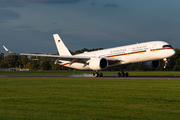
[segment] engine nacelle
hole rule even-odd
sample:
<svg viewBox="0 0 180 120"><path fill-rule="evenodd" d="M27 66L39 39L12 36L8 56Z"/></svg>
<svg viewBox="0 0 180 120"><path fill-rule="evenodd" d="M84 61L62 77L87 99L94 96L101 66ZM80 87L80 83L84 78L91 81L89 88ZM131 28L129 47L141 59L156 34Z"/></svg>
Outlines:
<svg viewBox="0 0 180 120"><path fill-rule="evenodd" d="M156 61L152 61L144 62L142 63L142 67L145 69L152 70L153 69L157 69L160 65L160 61L158 60Z"/></svg>
<svg viewBox="0 0 180 120"><path fill-rule="evenodd" d="M90 69L95 70L102 70L107 68L108 66L108 61L104 58L97 58L99 59L95 59L91 61L90 60L89 67Z"/></svg>

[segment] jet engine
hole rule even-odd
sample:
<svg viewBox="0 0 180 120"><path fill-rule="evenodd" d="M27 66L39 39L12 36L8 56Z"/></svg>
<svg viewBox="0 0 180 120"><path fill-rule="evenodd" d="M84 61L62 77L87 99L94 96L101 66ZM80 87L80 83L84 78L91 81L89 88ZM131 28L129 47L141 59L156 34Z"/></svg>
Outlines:
<svg viewBox="0 0 180 120"><path fill-rule="evenodd" d="M158 60L156 61L152 61L144 62L142 63L142 67L145 69L152 70L153 69L157 69L160 65L160 61Z"/></svg>
<svg viewBox="0 0 180 120"><path fill-rule="evenodd" d="M90 69L95 70L102 70L107 68L108 66L108 61L104 58L97 58L99 59L95 59L91 61L90 60L89 67Z"/></svg>

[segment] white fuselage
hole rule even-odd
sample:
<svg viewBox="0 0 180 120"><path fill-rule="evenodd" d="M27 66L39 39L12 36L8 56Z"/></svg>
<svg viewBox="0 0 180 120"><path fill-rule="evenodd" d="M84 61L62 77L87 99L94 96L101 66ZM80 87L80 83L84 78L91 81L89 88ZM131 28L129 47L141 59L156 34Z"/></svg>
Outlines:
<svg viewBox="0 0 180 120"><path fill-rule="evenodd" d="M124 46L107 49L96 51L90 52L86 52L81 54L75 55L73 56L87 56L91 58L88 62L89 62L94 59L101 58L114 58L117 60L116 64L109 65L108 67L112 67L126 64L142 62L150 61L159 60L173 56L175 53L174 49L171 47L162 47L165 45L169 45L169 44L163 41L155 41L151 42L139 43L136 44ZM72 64L70 64L70 61L60 61L63 63L59 64L68 67L77 69L86 70L90 69L88 65L84 65L83 63L78 63L76 62Z"/></svg>

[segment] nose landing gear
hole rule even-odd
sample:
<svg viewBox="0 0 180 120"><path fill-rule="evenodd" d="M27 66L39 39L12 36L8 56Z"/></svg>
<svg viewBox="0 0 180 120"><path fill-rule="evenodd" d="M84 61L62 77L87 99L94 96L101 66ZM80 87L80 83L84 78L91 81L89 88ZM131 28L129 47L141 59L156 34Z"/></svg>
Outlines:
<svg viewBox="0 0 180 120"><path fill-rule="evenodd" d="M165 63L164 68L165 70L168 66L168 60L169 59L165 58L163 60Z"/></svg>

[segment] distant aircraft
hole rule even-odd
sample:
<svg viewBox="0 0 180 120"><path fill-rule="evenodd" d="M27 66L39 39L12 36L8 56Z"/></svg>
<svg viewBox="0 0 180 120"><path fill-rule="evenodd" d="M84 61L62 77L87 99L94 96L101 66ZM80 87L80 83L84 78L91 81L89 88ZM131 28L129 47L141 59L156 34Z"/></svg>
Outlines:
<svg viewBox="0 0 180 120"><path fill-rule="evenodd" d="M102 73L98 73L99 70L104 70L108 68L113 67L122 66L135 63L142 63L142 67L145 69L157 69L160 65L160 61L158 61L162 59L166 62L164 68L166 68L168 62L168 58L169 58L175 54L175 50L167 42L161 41L156 41L140 43L129 45L101 50L89 52L85 52L80 54L75 55L71 55L71 54L61 39L58 34L53 34L54 39L59 53L59 55L38 54L15 53L14 54L20 55L35 56L39 56L53 59L54 64L60 64L60 65L76 69L83 70L93 70L97 72L93 73L93 75L97 77L102 77L103 75ZM118 77L123 76L129 76L129 74L122 69L122 71L117 74ZM3 46L5 50L9 53L14 53L10 51L5 47L5 46Z"/></svg>

